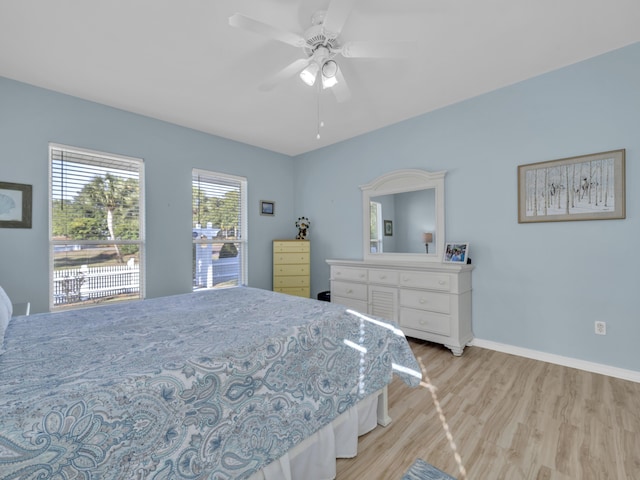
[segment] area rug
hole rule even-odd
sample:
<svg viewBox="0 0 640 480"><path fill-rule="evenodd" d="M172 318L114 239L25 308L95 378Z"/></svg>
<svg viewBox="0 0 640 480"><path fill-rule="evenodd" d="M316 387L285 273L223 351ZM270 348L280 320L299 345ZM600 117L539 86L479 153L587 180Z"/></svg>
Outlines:
<svg viewBox="0 0 640 480"><path fill-rule="evenodd" d="M456 480L455 478L443 472L435 467L420 459L417 459L410 468L403 476L401 480Z"/></svg>

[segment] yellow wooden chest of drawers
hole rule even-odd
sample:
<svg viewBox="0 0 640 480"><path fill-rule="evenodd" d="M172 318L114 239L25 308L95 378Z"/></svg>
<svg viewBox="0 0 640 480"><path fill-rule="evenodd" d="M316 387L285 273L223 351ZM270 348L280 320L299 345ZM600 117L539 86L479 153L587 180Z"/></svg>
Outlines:
<svg viewBox="0 0 640 480"><path fill-rule="evenodd" d="M304 297L310 297L310 242L307 240L273 240L273 291Z"/></svg>

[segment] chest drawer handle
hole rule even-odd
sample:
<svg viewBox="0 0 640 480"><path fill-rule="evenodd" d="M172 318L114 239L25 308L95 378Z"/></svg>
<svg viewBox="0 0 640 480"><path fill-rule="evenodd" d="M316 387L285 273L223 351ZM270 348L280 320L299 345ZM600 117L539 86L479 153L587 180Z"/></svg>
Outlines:
<svg viewBox="0 0 640 480"><path fill-rule="evenodd" d="M420 304L425 304L429 302L423 298L422 297L419 301Z"/></svg>
<svg viewBox="0 0 640 480"><path fill-rule="evenodd" d="M445 285L446 283L445 281L441 280L438 282L440 285Z"/></svg>
<svg viewBox="0 0 640 480"><path fill-rule="evenodd" d="M349 294L353 293L353 290L351 289L347 289L346 293Z"/></svg>

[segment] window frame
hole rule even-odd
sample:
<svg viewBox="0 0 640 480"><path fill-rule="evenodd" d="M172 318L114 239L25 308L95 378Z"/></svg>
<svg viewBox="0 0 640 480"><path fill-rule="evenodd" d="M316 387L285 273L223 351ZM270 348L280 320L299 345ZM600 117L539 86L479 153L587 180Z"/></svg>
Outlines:
<svg viewBox="0 0 640 480"><path fill-rule="evenodd" d="M146 298L146 256L145 183L145 163L143 159L55 143L48 144L48 235L49 251L49 297L48 301L50 311L54 311L79 308L85 308L91 306L86 304L69 304L55 305L54 295L55 245L63 245L68 244L69 240L54 240L53 233L53 196L54 192L53 183L53 151L57 150L70 153L120 161L137 164L138 168L138 185L139 191L138 206L139 240L72 240L75 245L103 245L107 243L111 245L130 245L134 244L139 246L139 298L118 300L118 303L141 300Z"/></svg>
<svg viewBox="0 0 640 480"><path fill-rule="evenodd" d="M238 256L240 263L238 283L236 286L222 287L196 287L194 280L195 273L192 268L192 291L220 288L233 288L241 286L246 286L248 283L248 248L249 244L248 225L248 181L246 177L218 172L216 171L199 168L193 168L191 176L191 205L193 210L194 202L193 196L194 178L198 175L202 175L208 183L216 183L210 180L220 179L221 182L233 183L237 182L239 184L240 212L240 236L235 238L232 242L240 244L240 247ZM196 245L209 244L213 245L229 243L229 239L200 239L192 238L192 245ZM193 219L193 211L192 209L191 227L193 232L195 225Z"/></svg>
<svg viewBox="0 0 640 480"><path fill-rule="evenodd" d="M377 249L375 253L383 253L383 238L384 232L382 216L382 203L375 201L370 201L370 211L375 207L376 219L376 233L377 237L375 238L370 237L369 247L369 251L372 252L372 248L375 243ZM374 216L370 215L370 222L373 223L373 217ZM370 228L371 233L372 228Z"/></svg>

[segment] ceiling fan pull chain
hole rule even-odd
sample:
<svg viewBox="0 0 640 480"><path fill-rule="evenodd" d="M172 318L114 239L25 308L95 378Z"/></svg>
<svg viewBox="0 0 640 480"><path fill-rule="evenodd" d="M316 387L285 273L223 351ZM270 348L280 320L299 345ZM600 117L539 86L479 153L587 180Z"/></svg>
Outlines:
<svg viewBox="0 0 640 480"><path fill-rule="evenodd" d="M324 126L323 122L321 121L320 106L320 92L321 94L320 82L318 82L317 93L317 133L316 137L319 141L320 137L320 128Z"/></svg>

